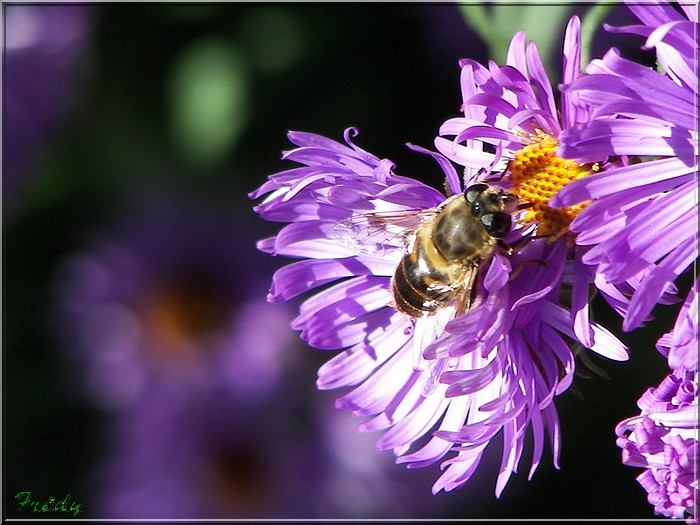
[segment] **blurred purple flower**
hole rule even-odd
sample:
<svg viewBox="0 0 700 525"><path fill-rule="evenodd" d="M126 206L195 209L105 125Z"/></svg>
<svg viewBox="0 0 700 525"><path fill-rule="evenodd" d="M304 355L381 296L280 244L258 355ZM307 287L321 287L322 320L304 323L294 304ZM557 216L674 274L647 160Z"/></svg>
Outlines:
<svg viewBox="0 0 700 525"><path fill-rule="evenodd" d="M285 153L284 158L303 165L272 175L251 197L266 197L254 208L264 219L288 223L277 236L260 241L258 247L267 254L303 258L275 272L268 299L273 302L286 301L320 286L326 288L303 302L293 326L310 345L325 350L346 349L321 367L317 384L320 389L355 387L335 404L367 419L361 426L361 430L387 430L377 445L383 450L390 450L410 468L432 465L450 452L457 453L441 465L444 471L433 487L433 492L458 488L472 476L490 439L502 431L504 437L502 462L495 492L499 494L517 467L524 447L525 430L532 424L534 446L530 475L535 472L548 435L556 465L559 451L559 425L552 399L567 389L573 379L574 359L568 340L577 341L570 310L559 304L563 274L572 272L561 253L564 243L550 251L548 242L536 239L510 257L498 252L480 268L473 305L463 316L450 304L434 315L412 318L394 308L390 280L405 252L402 242L369 235L350 244L337 229L339 221L369 212L401 211L433 208L444 202L447 196L417 181L394 174L392 163L366 152L351 142L352 128L345 133L346 146L317 135L290 131L289 140L298 147ZM614 359L627 359L626 349L604 329L592 324L587 348ZM446 173L446 189L459 196L464 190L455 170L443 156L432 154ZM528 228L517 228L505 240L514 242L529 235Z"/></svg>
<svg viewBox="0 0 700 525"><path fill-rule="evenodd" d="M90 486L94 494L93 517L104 519L185 519L301 517L308 501L298 480L301 458L308 455L306 430L289 413L294 409L293 396L262 397L253 403L237 400L228 392L205 391L187 386L157 385L142 396L138 405L118 415L106 433L109 446L108 453L91 475Z"/></svg>
<svg viewBox="0 0 700 525"><path fill-rule="evenodd" d="M637 402L642 414L622 421L616 428L618 446L623 449L623 463L630 466L644 468L644 472L636 478L648 494L648 499L656 514L672 518L684 518L691 522L697 522L697 505L699 492L698 475L698 298L696 283L683 306L672 331L662 337L657 345L662 353L667 356L671 373L655 388L649 388Z"/></svg>
<svg viewBox="0 0 700 525"><path fill-rule="evenodd" d="M27 184L26 178L31 176L31 165L40 152L43 142L50 134L58 129L62 120L78 98L76 91L78 67L84 54L93 16L92 7L81 5L4 5L3 74L3 144L2 161L3 183L3 204L13 209L16 196Z"/></svg>
<svg viewBox="0 0 700 525"><path fill-rule="evenodd" d="M349 432L346 423L325 407L290 389L252 402L235 399L230 393L195 391L187 387L159 388L150 391L133 410L122 413L108 431L110 450L105 461L92 473L90 484L95 493L94 517L109 519L264 519L414 518L420 516L438 518L446 515L446 509L428 493L394 479L392 462L373 459L374 442ZM334 439L343 435L343 448Z"/></svg>
<svg viewBox="0 0 700 525"><path fill-rule="evenodd" d="M600 279L618 285L634 280L638 283L624 292L632 297L629 307L621 312L625 317L622 329L631 330L644 323L656 303L668 303L665 292L674 292L676 278L689 269L698 256L698 150L698 81L695 66L697 62L697 6L684 6L682 12L667 4L628 6L644 25L624 27L616 30L647 36L646 49L655 48L657 59L665 72L660 73L620 57L617 49L611 49L602 59L593 61L586 69L587 75L564 88L564 95L578 98L593 107L591 118L580 126L562 132L559 154L583 162L620 158L626 161L624 165L593 174L567 186L552 201L553 205L570 206L583 201L594 200L570 225L579 246L591 246L582 257L585 264L594 265Z"/></svg>
<svg viewBox="0 0 700 525"><path fill-rule="evenodd" d="M254 399L279 387L285 370L300 363L295 353L289 351L294 339L289 335L287 311L273 308L258 294L262 280L273 268L254 250L253 231L245 226L246 218L237 214L227 214L196 204L173 201L148 201L140 211L124 212L125 221L111 234L97 234L87 250L67 257L60 270L56 286L60 317L58 322L67 351L84 372L90 397L98 404L107 407L124 407L138 403L153 385L164 384L228 390L241 397Z"/></svg>

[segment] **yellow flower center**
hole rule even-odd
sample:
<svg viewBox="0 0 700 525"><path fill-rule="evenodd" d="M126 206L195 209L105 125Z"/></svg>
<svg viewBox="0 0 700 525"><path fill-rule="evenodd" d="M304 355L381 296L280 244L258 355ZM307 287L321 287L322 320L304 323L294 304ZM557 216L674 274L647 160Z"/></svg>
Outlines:
<svg viewBox="0 0 700 525"><path fill-rule="evenodd" d="M597 170L597 166L588 164L580 164L572 160L556 157L557 139L539 131L533 138L533 142L519 150L509 164L508 180L515 186L511 190L523 201L531 204L522 222L536 222L538 226L538 235L549 237L553 240L568 232L568 226L585 207L587 202L564 208L550 208L549 200L561 189L573 181L583 178Z"/></svg>

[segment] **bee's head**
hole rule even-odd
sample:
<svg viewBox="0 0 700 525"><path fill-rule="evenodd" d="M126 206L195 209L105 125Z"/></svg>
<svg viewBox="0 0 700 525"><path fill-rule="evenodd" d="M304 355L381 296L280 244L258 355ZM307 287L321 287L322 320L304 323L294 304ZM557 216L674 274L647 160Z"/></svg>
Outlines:
<svg viewBox="0 0 700 525"><path fill-rule="evenodd" d="M471 209L472 214L478 219L490 236L499 239L504 237L510 232L512 224L511 214L517 209L517 196L500 188L482 183L478 183L468 187L464 192L464 196Z"/></svg>

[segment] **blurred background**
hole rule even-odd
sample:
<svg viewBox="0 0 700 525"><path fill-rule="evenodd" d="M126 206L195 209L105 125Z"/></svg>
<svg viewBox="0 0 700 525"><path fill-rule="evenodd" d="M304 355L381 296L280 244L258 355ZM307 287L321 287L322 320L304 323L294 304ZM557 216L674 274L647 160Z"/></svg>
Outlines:
<svg viewBox="0 0 700 525"><path fill-rule="evenodd" d="M615 444L614 425L637 412L636 399L666 375L664 362L652 343L671 326L677 307L658 311L655 322L633 334L619 334L633 350L627 364L591 358L603 374L580 378L557 402L562 428L561 471L545 458L530 482L525 471L513 476L499 501L492 495L501 454L496 440L472 480L451 494L430 495L439 467L408 471L374 447L379 435L358 433L359 419L332 407L340 392L315 390L316 369L332 355L306 347L289 327L299 302L272 306L264 301L273 271L286 262L256 252L255 241L274 234L279 227L256 217L247 195L274 172L291 167L280 160L288 129L309 131L340 140L346 126L358 127L357 145L396 162L398 172L441 188L441 170L425 156L408 151L406 141L429 148L440 124L460 111L458 58L501 61L453 4L174 4L12 5L3 6L3 280L2 284L3 518L68 518L65 512L42 513L19 507L15 494L30 490L33 500L82 503L80 518L454 518L652 518L652 510ZM539 18L538 38L554 37L553 72L566 19L586 6L565 6L549 25ZM620 322L598 302L598 317L618 334ZM623 7L614 7L606 20L618 24L631 22ZM596 57L606 48L606 36L599 34L592 51ZM507 41L518 27L498 25ZM640 44L630 40L627 56Z"/></svg>

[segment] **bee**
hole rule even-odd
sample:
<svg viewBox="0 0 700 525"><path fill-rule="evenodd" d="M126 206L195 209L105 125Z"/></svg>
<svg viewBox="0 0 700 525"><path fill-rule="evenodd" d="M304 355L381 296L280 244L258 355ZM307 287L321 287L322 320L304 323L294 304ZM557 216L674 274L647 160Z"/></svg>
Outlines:
<svg viewBox="0 0 700 525"><path fill-rule="evenodd" d="M346 233L365 246L373 246L374 250L403 246L404 252L391 280L392 304L398 311L417 319L435 314L448 305L454 305L456 315L469 309L473 299L473 289L479 266L490 257L496 247L511 230L513 213L525 206L520 205L517 196L501 188L483 183L477 183L470 186L461 194L451 196L435 208L391 213L371 213L354 216L340 221L335 229Z"/></svg>

